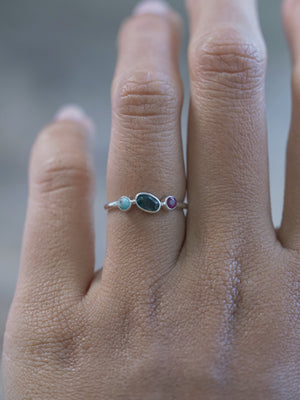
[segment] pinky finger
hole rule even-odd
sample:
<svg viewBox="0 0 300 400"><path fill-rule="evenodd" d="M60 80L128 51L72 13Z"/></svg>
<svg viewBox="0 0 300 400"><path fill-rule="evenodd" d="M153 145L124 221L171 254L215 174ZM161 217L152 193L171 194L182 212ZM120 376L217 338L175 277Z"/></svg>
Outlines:
<svg viewBox="0 0 300 400"><path fill-rule="evenodd" d="M94 240L92 206L94 187L94 173L90 142L91 122L79 108L74 106L63 108L57 115L55 121L44 129L38 137L33 148L31 157L29 179L29 193L28 208L23 243L23 249L17 290L19 294L25 290L32 298L36 297L40 302L43 295L47 302L56 301L59 296L74 298L84 295L87 287L93 277L94 263Z"/></svg>

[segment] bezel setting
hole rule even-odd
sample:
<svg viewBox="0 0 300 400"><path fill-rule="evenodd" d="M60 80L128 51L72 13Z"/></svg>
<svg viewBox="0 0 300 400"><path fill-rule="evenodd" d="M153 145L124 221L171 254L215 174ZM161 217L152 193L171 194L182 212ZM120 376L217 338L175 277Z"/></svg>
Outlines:
<svg viewBox="0 0 300 400"><path fill-rule="evenodd" d="M176 198L173 196L167 196L164 201L164 205L167 209L171 211L176 210L177 206L178 206L178 202ZM168 204L169 199L170 200L175 201L175 205L174 207L170 207Z"/></svg>
<svg viewBox="0 0 300 400"><path fill-rule="evenodd" d="M155 214L159 212L161 210L162 204L162 203L159 198L151 193L145 192L139 192L135 197L135 203L138 208L144 212L151 214ZM145 195L151 197L157 201L159 205L159 207L157 210L153 211L147 210L139 205L137 201L139 199L137 198L143 195Z"/></svg>
<svg viewBox="0 0 300 400"><path fill-rule="evenodd" d="M127 212L131 209L132 203L129 197L125 196L122 196L118 199L117 204L118 208L123 212ZM129 206L125 209L124 210L121 206L121 201L124 200L125 200L129 202Z"/></svg>

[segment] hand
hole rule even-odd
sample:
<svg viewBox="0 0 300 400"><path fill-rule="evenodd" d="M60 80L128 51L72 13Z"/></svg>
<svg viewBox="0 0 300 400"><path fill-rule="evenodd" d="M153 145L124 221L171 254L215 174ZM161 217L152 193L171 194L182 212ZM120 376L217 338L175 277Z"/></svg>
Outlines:
<svg viewBox="0 0 300 400"><path fill-rule="evenodd" d="M94 178L90 149L90 121L78 109L64 109L39 136L33 148L30 170L30 194L19 278L6 329L3 359L6 400L149 399L296 400L300 395L300 326L299 322L300 220L300 28L300 0L284 1L284 19L294 61L293 84L293 114L287 156L287 176L284 212L281 228L275 230L271 221L264 88L266 52L257 17L255 0L189 0L187 4L190 17L191 35L189 54L191 93L188 144L188 216L178 209L149 215L134 207L127 213L116 210L107 211L107 250L102 272L94 273L94 240L92 206ZM187 188L181 141L180 119L183 91L179 74L178 59L181 23L177 13L156 2L143 4L123 25L119 37L119 59L112 88L112 130L107 179L108 201L115 201L122 195L133 197L140 191L155 193L160 198L171 194L182 202Z"/></svg>

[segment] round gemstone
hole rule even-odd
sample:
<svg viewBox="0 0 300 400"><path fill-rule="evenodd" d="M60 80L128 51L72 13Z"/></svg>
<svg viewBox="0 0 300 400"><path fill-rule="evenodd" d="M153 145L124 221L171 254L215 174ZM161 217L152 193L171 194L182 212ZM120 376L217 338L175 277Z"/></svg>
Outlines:
<svg viewBox="0 0 300 400"><path fill-rule="evenodd" d="M117 204L120 210L122 211L126 211L130 209L131 207L131 202L129 198L125 196L123 196L118 200Z"/></svg>
<svg viewBox="0 0 300 400"><path fill-rule="evenodd" d="M166 204L168 208L172 210L176 208L177 206L177 199L176 201L175 197L171 196L169 196L166 201Z"/></svg>

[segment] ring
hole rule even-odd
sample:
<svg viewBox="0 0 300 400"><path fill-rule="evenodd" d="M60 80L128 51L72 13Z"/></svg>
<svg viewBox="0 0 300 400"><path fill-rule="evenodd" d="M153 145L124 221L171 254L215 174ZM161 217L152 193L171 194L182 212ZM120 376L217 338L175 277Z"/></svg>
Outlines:
<svg viewBox="0 0 300 400"><path fill-rule="evenodd" d="M105 204L104 208L107 210L116 209L126 212L130 210L133 205L135 205L141 210L148 213L154 214L160 211L162 208L168 211L172 211L176 209L188 209L188 204L184 202L178 202L174 196L168 196L162 201L154 195L150 193L145 192L141 192L136 195L134 199L130 199L129 197L125 196L120 197L117 201L112 202Z"/></svg>

